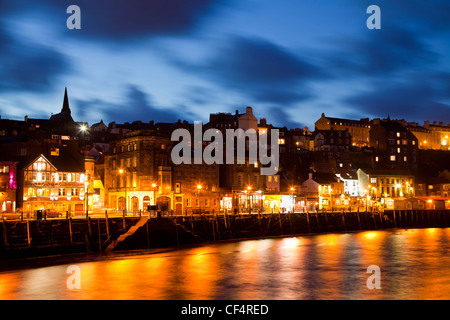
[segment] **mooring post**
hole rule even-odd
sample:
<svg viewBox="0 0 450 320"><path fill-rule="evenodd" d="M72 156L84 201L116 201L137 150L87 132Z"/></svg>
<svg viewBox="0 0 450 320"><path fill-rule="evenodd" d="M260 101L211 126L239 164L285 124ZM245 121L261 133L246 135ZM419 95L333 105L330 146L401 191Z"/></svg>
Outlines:
<svg viewBox="0 0 450 320"><path fill-rule="evenodd" d="M363 229L361 228L360 215L359 209L358 207L357 213L357 217L359 229L359 230ZM366 213L367 215L367 210Z"/></svg>
<svg viewBox="0 0 450 320"><path fill-rule="evenodd" d="M5 248L8 247L8 242L7 229L6 220L4 216L2 220L3 232L3 237Z"/></svg>
<svg viewBox="0 0 450 320"><path fill-rule="evenodd" d="M394 227L397 228L396 215L395 210L393 210L393 217L394 223Z"/></svg>
<svg viewBox="0 0 450 320"><path fill-rule="evenodd" d="M306 211L307 225L308 229L308 233L311 233L310 221L309 216L309 211Z"/></svg>
<svg viewBox="0 0 450 320"><path fill-rule="evenodd" d="M27 240L28 246L31 246L31 239L30 224L29 220L27 219L26 223L27 225Z"/></svg>
<svg viewBox="0 0 450 320"><path fill-rule="evenodd" d="M110 236L109 227L109 222L107 210L105 210L105 220L106 228L107 238L108 240Z"/></svg>
<svg viewBox="0 0 450 320"><path fill-rule="evenodd" d="M345 216L345 210L343 210L342 213L342 220L345 232L346 231L347 231L346 221Z"/></svg>
<svg viewBox="0 0 450 320"><path fill-rule="evenodd" d="M70 239L70 243L73 244L73 238L72 223L72 219L70 216L68 220L69 231Z"/></svg>
<svg viewBox="0 0 450 320"><path fill-rule="evenodd" d="M89 239L92 239L92 233L90 220L92 219L88 216L87 220L88 224L88 227Z"/></svg>
<svg viewBox="0 0 450 320"><path fill-rule="evenodd" d="M283 234L281 219L281 214L279 209L278 215L279 219L280 233L282 236Z"/></svg>

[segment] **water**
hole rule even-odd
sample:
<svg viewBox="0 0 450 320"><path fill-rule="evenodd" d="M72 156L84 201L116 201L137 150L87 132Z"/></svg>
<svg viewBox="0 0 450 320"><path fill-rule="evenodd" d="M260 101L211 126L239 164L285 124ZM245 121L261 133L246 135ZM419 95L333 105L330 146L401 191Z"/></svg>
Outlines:
<svg viewBox="0 0 450 320"><path fill-rule="evenodd" d="M450 299L450 228L444 229L418 229L317 235L221 243L156 253L140 252L136 254L118 254L111 257L89 261L75 260L65 264L0 272L0 299L162 299L176 300L191 299L250 299L254 300L281 299L285 300L316 299ZM372 264L380 267L381 289L369 290L366 284L369 276L366 269ZM81 271L80 279L81 289L71 289L67 288L68 265L78 265Z"/></svg>

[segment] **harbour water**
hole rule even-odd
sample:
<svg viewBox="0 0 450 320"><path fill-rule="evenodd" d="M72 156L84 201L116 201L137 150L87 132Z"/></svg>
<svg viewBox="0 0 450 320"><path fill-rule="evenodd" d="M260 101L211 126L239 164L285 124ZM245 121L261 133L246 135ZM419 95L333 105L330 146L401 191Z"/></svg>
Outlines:
<svg viewBox="0 0 450 320"><path fill-rule="evenodd" d="M309 235L293 237L223 242L156 252L143 251L119 252L109 256L92 259L80 259L66 260L53 265L43 265L0 272L0 299L99 299L204 300L225 299L248 300L360 299L450 299L450 228L426 228L422 229L403 229ZM372 274L367 272L367 268L373 265L380 267L380 289L369 289L366 282ZM68 281L73 274L67 272L72 264L80 269L79 280L80 288L69 288Z"/></svg>

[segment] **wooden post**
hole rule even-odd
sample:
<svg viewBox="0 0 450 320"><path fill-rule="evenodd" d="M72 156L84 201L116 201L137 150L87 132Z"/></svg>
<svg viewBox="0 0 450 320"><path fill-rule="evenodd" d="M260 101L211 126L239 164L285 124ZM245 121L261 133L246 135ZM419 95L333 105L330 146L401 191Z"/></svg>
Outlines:
<svg viewBox="0 0 450 320"><path fill-rule="evenodd" d="M125 210L123 210L123 218L122 216L123 220L123 229L126 229L126 225L125 214Z"/></svg>
<svg viewBox="0 0 450 320"><path fill-rule="evenodd" d="M293 232L291 220L291 214L292 213L288 212L288 216L290 228L290 233L293 234Z"/></svg>
<svg viewBox="0 0 450 320"><path fill-rule="evenodd" d="M216 240L215 237L215 231L214 220L212 219L210 220L211 222L213 234L213 238L214 244Z"/></svg>
<svg viewBox="0 0 450 320"><path fill-rule="evenodd" d="M345 210L343 210L342 213L342 221L344 226L344 230L347 231L346 221L345 216Z"/></svg>
<svg viewBox="0 0 450 320"><path fill-rule="evenodd" d="M280 233L282 236L283 234L282 226L281 219L281 214L279 210L278 215L279 219Z"/></svg>
<svg viewBox="0 0 450 320"><path fill-rule="evenodd" d="M149 228L150 218L146 223L147 236L147 240L148 250L150 247L150 240L149 236L150 238L149 232Z"/></svg>
<svg viewBox="0 0 450 320"><path fill-rule="evenodd" d="M372 210L372 217L374 225L374 228L377 229L377 225L375 217L375 214Z"/></svg>
<svg viewBox="0 0 450 320"><path fill-rule="evenodd" d="M28 246L31 246L31 239L30 224L29 220L27 219L26 223L27 225L27 238Z"/></svg>
<svg viewBox="0 0 450 320"><path fill-rule="evenodd" d="M68 220L69 231L70 239L70 243L73 244L73 238L72 223L72 219L70 216Z"/></svg>
<svg viewBox="0 0 450 320"><path fill-rule="evenodd" d="M360 214L358 209L357 214L357 218L358 222L359 230L362 230L361 225L360 218ZM367 210L366 213L367 215Z"/></svg>
<svg viewBox="0 0 450 320"><path fill-rule="evenodd" d="M6 249L8 246L8 242L7 229L6 220L4 216L3 218L2 224L3 228L3 235L4 245Z"/></svg>
<svg viewBox="0 0 450 320"><path fill-rule="evenodd" d="M309 211L306 211L307 224L308 228L308 233L311 233L310 221L309 216Z"/></svg>
<svg viewBox="0 0 450 320"><path fill-rule="evenodd" d="M106 228L107 238L108 240L110 236L109 227L109 223L107 210L105 210L105 220Z"/></svg>
<svg viewBox="0 0 450 320"><path fill-rule="evenodd" d="M90 217L88 216L87 220L88 224L88 228L89 240L93 239L92 238L92 233L90 221Z"/></svg>
<svg viewBox="0 0 450 320"><path fill-rule="evenodd" d="M393 217L394 223L394 227L397 228L396 216L395 211L394 209L393 211Z"/></svg>
<svg viewBox="0 0 450 320"><path fill-rule="evenodd" d="M101 238L100 222L100 219L97 220L98 230L98 234L99 250L99 254L101 257L101 252L102 250L101 245L102 247Z"/></svg>

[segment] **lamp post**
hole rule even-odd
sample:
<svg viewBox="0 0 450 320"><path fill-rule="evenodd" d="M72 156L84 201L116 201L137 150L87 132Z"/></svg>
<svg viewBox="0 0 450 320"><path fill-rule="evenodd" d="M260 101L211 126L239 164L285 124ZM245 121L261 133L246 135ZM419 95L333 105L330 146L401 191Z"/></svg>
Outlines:
<svg viewBox="0 0 450 320"><path fill-rule="evenodd" d="M86 214L86 218L90 217L89 216L89 209L88 205L89 205L88 201L89 191L88 193L89 188L88 190L89 183L87 180L85 183L85 198Z"/></svg>
<svg viewBox="0 0 450 320"><path fill-rule="evenodd" d="M295 210L295 204L294 193L295 189L294 187L290 187L291 198L292 212L296 211Z"/></svg>
<svg viewBox="0 0 450 320"><path fill-rule="evenodd" d="M153 197L153 205L156 205L156 189L157 185L154 183L152 183Z"/></svg>
<svg viewBox="0 0 450 320"><path fill-rule="evenodd" d="M250 187L252 186L247 186L247 202L249 210L249 214L251 214L251 200L250 193L252 188Z"/></svg>
<svg viewBox="0 0 450 320"><path fill-rule="evenodd" d="M119 170L119 174L122 175L123 175L124 171L125 173L125 179L124 183L125 187L124 194L125 192L125 212L127 212L127 175L126 170L120 169Z"/></svg>
<svg viewBox="0 0 450 320"><path fill-rule="evenodd" d="M202 187L202 185L198 184L197 187L197 198L199 202L199 207L201 213L201 203L200 194Z"/></svg>

